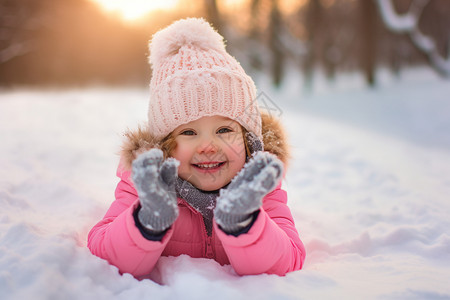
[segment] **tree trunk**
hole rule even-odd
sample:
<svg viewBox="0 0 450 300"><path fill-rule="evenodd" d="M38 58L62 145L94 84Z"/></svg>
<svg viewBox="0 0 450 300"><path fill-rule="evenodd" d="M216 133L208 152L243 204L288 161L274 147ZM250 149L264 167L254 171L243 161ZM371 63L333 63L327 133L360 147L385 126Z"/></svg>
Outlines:
<svg viewBox="0 0 450 300"><path fill-rule="evenodd" d="M376 81L375 76L376 50L377 33L376 26L376 18L377 8L373 0L365 0L359 1L360 9L360 34L361 40L360 65L364 73L366 81L370 86L374 86Z"/></svg>
<svg viewBox="0 0 450 300"><path fill-rule="evenodd" d="M308 34L307 45L307 53L305 56L303 63L303 67L305 78L305 85L307 89L312 89L312 84L314 68L316 64L316 60L319 50L319 43L320 25L322 21L323 13L321 4L319 0L310 0L308 6L306 10L306 19L305 23L306 30Z"/></svg>
<svg viewBox="0 0 450 300"><path fill-rule="evenodd" d="M216 0L204 0L205 7L206 11L206 17L207 19L219 33L223 35L222 29L222 23Z"/></svg>
<svg viewBox="0 0 450 300"><path fill-rule="evenodd" d="M281 15L278 6L278 0L272 0L272 5L271 10L269 30L269 45L272 57L271 64L271 71L274 85L278 87L281 83L283 75L283 65L284 61L283 56L283 52L281 48L281 43L279 39L279 36L282 29L281 19Z"/></svg>

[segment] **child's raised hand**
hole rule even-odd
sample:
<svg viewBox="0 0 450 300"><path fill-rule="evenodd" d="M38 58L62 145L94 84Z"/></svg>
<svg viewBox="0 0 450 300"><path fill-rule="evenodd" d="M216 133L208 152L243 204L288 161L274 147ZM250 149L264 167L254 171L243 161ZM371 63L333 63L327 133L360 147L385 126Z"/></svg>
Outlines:
<svg viewBox="0 0 450 300"><path fill-rule="evenodd" d="M216 207L214 212L216 222L225 231L231 233L238 231L249 224L251 220L252 213L256 211L261 207L263 197L275 188L282 176L283 172L283 164L276 156L267 152L257 152L232 181L227 188L220 191L220 195L217 199Z"/></svg>
<svg viewBox="0 0 450 300"><path fill-rule="evenodd" d="M138 213L138 218L140 222L144 227L157 234L170 227L176 219L178 215L177 199L175 189L175 184L177 176L177 170L179 162L173 158L163 159L163 152L158 149L152 149L140 155L132 162L132 178L140 200L141 208Z"/></svg>
<svg viewBox="0 0 450 300"><path fill-rule="evenodd" d="M253 154L257 152L262 151L264 150L264 146L262 141L257 135L252 132L247 132L245 135L246 141L247 139L247 144L249 148L250 153Z"/></svg>

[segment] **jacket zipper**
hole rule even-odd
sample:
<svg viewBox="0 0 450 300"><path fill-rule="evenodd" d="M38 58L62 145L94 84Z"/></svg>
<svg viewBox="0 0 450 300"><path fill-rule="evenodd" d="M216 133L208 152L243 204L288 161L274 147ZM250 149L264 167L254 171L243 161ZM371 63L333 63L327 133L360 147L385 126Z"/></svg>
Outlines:
<svg viewBox="0 0 450 300"><path fill-rule="evenodd" d="M188 204L186 203L182 203L186 206L200 219L202 226L203 236L206 237L205 242L205 253L206 258L212 259L214 258L213 245L212 247L213 241L213 231L211 235L212 236L208 236L205 223L203 219L203 217L200 212L197 211ZM185 199L180 201L185 202Z"/></svg>
<svg viewBox="0 0 450 300"><path fill-rule="evenodd" d="M208 236L205 223L202 216L200 215L203 227L203 233L206 238L206 258L213 259L214 255L212 247L212 233L211 236Z"/></svg>

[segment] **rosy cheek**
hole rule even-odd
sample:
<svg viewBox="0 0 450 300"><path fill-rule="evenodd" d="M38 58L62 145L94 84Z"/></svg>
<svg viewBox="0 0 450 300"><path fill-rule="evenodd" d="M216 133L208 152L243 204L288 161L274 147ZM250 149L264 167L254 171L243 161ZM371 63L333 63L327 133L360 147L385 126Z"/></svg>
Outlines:
<svg viewBox="0 0 450 300"><path fill-rule="evenodd" d="M245 149L241 147L234 147L233 150L233 152L236 160L237 159L245 158Z"/></svg>
<svg viewBox="0 0 450 300"><path fill-rule="evenodd" d="M229 145L229 151L228 151L230 159L237 162L238 163L242 163L242 166L245 162L245 160L246 156L244 144L243 143L241 144L237 144Z"/></svg>
<svg viewBox="0 0 450 300"><path fill-rule="evenodd" d="M183 142L177 142L177 145L172 154L172 156L180 162L180 165L178 169L179 173L187 171L190 165L190 161L192 157L192 155L191 151L192 147Z"/></svg>
<svg viewBox="0 0 450 300"><path fill-rule="evenodd" d="M184 156L181 154L183 153L178 145L177 145L176 149L172 151L171 156L172 157L179 161L181 163L183 163L184 159Z"/></svg>

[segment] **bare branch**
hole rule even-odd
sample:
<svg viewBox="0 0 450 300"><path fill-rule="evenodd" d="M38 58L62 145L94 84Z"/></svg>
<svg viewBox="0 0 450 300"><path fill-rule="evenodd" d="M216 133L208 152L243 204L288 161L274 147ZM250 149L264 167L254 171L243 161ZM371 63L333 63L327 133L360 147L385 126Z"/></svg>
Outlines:
<svg viewBox="0 0 450 300"><path fill-rule="evenodd" d="M403 15L398 15L395 10L395 9L391 0L378 0L377 3L379 7L380 13L381 11L381 16L386 26L392 31L399 33L407 32L411 30L417 26L418 21L417 8L414 9Z"/></svg>
<svg viewBox="0 0 450 300"><path fill-rule="evenodd" d="M423 11L429 0L417 0L412 2L408 12L402 15L397 14L393 5L392 0L376 0L384 23L389 30L398 33L407 33L415 47L426 55L431 65L441 74L446 76L450 76L450 56L449 54L447 60L439 54L435 41L430 37L422 33L418 27L418 24Z"/></svg>
<svg viewBox="0 0 450 300"><path fill-rule="evenodd" d="M0 50L0 64L4 63L14 58L25 54L31 51L32 50L31 43L29 42L17 42L19 43L12 44L5 48Z"/></svg>

